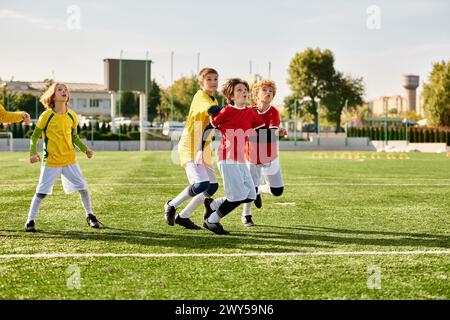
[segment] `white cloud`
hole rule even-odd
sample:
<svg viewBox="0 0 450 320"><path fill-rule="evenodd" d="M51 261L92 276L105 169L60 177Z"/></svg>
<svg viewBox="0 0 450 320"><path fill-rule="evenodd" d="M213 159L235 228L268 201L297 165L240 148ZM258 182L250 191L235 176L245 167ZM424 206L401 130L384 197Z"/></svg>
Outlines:
<svg viewBox="0 0 450 320"><path fill-rule="evenodd" d="M4 9L0 10L0 18L19 20L20 22L24 22L31 25L39 27L46 30L56 30L61 29L62 23L54 23L56 24L49 23L47 19L44 19L38 18L15 11L11 10Z"/></svg>

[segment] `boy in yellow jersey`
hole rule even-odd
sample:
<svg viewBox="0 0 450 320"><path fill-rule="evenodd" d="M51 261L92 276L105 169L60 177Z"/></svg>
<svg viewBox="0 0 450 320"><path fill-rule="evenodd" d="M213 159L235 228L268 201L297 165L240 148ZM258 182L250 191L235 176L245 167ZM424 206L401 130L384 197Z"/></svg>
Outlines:
<svg viewBox="0 0 450 320"><path fill-rule="evenodd" d="M25 121L25 124L28 125L30 124L30 117L28 113L26 112L7 112L1 104L0 105L0 124L3 123L13 123L18 122Z"/></svg>
<svg viewBox="0 0 450 320"><path fill-rule="evenodd" d="M191 104L185 128L181 137L178 148L181 164L185 169L188 178L189 184L182 192L173 199L166 202L164 207L165 215L165 221L172 226L176 223L188 229L202 229L191 221L190 217L197 207L204 203L205 198L210 197L217 191L218 187L217 179L211 161L211 153L210 140L212 135L208 135L204 136L205 129L209 123L209 118L208 109L212 106L218 106L218 103L214 97L218 86L218 72L211 68L203 68L199 74L199 82L201 89L195 94ZM175 217L176 209L185 201L192 198L191 202ZM203 145L204 137L208 142Z"/></svg>
<svg viewBox="0 0 450 320"><path fill-rule="evenodd" d="M92 209L91 199L89 194L88 187L86 183L76 159L74 146L76 146L91 159L94 153L82 142L77 133L77 117L76 113L69 109L67 103L70 97L67 87L63 84L55 83L41 96L41 101L47 110L42 113L38 121L31 140L30 153L30 163L40 162L41 160L37 152L37 144L40 137L43 139L43 158L39 183L36 189L36 193L33 197L25 227L25 232L36 232L35 221L42 200L47 194L51 194L53 189L53 185L56 178L62 175L63 190L67 193L78 191L80 193L88 225L95 228L99 228L100 224L94 215Z"/></svg>

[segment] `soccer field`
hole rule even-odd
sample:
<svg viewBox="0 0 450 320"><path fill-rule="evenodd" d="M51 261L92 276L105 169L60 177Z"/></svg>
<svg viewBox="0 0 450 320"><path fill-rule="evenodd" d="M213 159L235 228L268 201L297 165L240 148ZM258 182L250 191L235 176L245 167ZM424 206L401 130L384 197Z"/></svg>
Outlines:
<svg viewBox="0 0 450 320"><path fill-rule="evenodd" d="M36 222L38 233L30 234L23 231L29 205L39 177L39 165L29 165L27 153L0 153L0 299L368 299L450 299L450 158L445 154L397 154L314 152L282 152L280 160L285 184L285 193L279 198L264 195L262 209L251 208L256 226L247 229L240 222L241 206L221 221L231 236L218 236L206 230L187 230L179 226L168 227L163 218L163 205L187 185L184 169L171 162L170 152L98 152L90 161L78 153L80 165L89 184L96 216L106 225L100 230L87 227L79 194L64 195L60 182L55 183L54 194L45 199ZM203 208L199 208L191 219L198 224L202 224ZM220 188L215 197L224 195L220 178Z"/></svg>

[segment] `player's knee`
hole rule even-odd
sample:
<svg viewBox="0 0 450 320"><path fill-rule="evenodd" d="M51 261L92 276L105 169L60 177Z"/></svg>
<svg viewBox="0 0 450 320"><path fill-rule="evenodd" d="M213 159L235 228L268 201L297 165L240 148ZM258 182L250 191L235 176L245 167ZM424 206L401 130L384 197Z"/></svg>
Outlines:
<svg viewBox="0 0 450 320"><path fill-rule="evenodd" d="M212 197L217 191L219 187L218 183L209 183L209 185L206 191L205 192L207 196Z"/></svg>
<svg viewBox="0 0 450 320"><path fill-rule="evenodd" d="M46 197L46 194L38 193L37 192L36 197L42 200L43 199Z"/></svg>
<svg viewBox="0 0 450 320"><path fill-rule="evenodd" d="M274 196L278 196L277 197L282 195L283 193L284 187L275 188L271 187L271 192Z"/></svg>
<svg viewBox="0 0 450 320"><path fill-rule="evenodd" d="M209 181L202 181L204 182L195 183L191 185L190 192L191 196L194 196L199 194L207 190L210 184Z"/></svg>

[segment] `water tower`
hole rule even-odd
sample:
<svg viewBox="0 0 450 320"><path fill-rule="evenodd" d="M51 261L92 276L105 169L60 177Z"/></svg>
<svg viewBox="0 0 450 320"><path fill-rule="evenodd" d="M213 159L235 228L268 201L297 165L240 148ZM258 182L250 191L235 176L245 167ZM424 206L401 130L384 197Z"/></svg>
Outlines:
<svg viewBox="0 0 450 320"><path fill-rule="evenodd" d="M405 96L407 100L408 110L408 111L412 111L416 112L416 90L419 85L419 76L415 75L404 75L403 78L403 86L405 89Z"/></svg>

